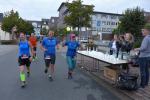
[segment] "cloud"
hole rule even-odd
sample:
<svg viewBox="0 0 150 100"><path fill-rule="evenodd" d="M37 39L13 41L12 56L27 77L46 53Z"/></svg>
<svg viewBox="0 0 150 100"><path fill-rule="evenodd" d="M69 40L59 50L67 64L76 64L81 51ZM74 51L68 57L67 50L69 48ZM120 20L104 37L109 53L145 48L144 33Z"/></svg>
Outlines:
<svg viewBox="0 0 150 100"><path fill-rule="evenodd" d="M58 14L57 10L61 3L66 1L68 0L0 0L0 12L4 12L9 11L12 9L13 9L19 12L20 16L25 19L40 20L42 19L40 18L50 18L52 16L58 16ZM130 8L137 7L135 6L140 6L140 7L145 9L145 10L150 12L150 6L149 8L150 3L149 0L83 0L84 2L82 3L87 4L91 4L95 5L95 8L94 8L96 11L105 12L122 13L125 9ZM70 2L73 0L69 0Z"/></svg>
<svg viewBox="0 0 150 100"><path fill-rule="evenodd" d="M150 12L150 6L149 8L150 3L149 0L85 0L84 2L86 3L95 5L95 9L96 11L109 12L120 13L124 12L127 8L131 8L139 6L140 7L145 9L145 10Z"/></svg>

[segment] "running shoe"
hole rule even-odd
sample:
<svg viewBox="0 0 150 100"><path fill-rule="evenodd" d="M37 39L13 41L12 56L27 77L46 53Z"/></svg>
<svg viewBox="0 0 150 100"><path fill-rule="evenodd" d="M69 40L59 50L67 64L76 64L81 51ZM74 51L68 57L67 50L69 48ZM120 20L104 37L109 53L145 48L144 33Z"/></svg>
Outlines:
<svg viewBox="0 0 150 100"><path fill-rule="evenodd" d="M21 88L24 88L26 85L26 81L23 81L21 84Z"/></svg>
<svg viewBox="0 0 150 100"><path fill-rule="evenodd" d="M72 73L68 73L68 79L72 79L73 77L72 78Z"/></svg>
<svg viewBox="0 0 150 100"><path fill-rule="evenodd" d="M46 74L48 71L47 67L44 71Z"/></svg>
<svg viewBox="0 0 150 100"><path fill-rule="evenodd" d="M30 77L30 72L27 72L27 77Z"/></svg>
<svg viewBox="0 0 150 100"><path fill-rule="evenodd" d="M52 81L53 81L53 79L51 75L48 75L49 80Z"/></svg>

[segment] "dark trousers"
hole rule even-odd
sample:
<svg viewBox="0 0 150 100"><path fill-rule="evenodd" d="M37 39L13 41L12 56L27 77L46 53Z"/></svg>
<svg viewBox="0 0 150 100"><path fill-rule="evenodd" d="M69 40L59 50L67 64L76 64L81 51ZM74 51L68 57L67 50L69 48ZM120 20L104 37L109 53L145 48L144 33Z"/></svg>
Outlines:
<svg viewBox="0 0 150 100"><path fill-rule="evenodd" d="M142 57L144 58L139 58L140 74L141 74L141 84L139 84L143 87L147 86L149 81L149 67L150 63L149 65L150 58L148 57Z"/></svg>

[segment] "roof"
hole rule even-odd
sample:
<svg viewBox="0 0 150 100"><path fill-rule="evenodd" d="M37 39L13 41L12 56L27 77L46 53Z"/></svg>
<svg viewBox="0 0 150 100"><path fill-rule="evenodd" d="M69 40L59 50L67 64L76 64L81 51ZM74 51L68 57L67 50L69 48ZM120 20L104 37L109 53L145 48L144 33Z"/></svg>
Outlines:
<svg viewBox="0 0 150 100"><path fill-rule="evenodd" d="M26 20L30 23L34 23L41 24L41 21L31 20Z"/></svg>
<svg viewBox="0 0 150 100"><path fill-rule="evenodd" d="M144 16L150 16L150 12L144 12Z"/></svg>
<svg viewBox="0 0 150 100"><path fill-rule="evenodd" d="M42 25L48 25L50 20L51 19L42 19L42 23L41 21Z"/></svg>
<svg viewBox="0 0 150 100"><path fill-rule="evenodd" d="M47 21L47 22L51 19L42 19L42 21Z"/></svg>
<svg viewBox="0 0 150 100"><path fill-rule="evenodd" d="M3 13L0 13L0 22L2 22L3 18Z"/></svg>
<svg viewBox="0 0 150 100"><path fill-rule="evenodd" d="M50 18L55 18L56 19L60 17L52 17Z"/></svg>
<svg viewBox="0 0 150 100"><path fill-rule="evenodd" d="M66 4L68 3L63 2L62 3L58 9L59 12L61 8ZM84 3L84 6L93 6L94 8L94 5L85 5Z"/></svg>
<svg viewBox="0 0 150 100"><path fill-rule="evenodd" d="M51 17L50 20L50 24L52 21L52 19L54 19L56 23L58 21L59 17Z"/></svg>
<svg viewBox="0 0 150 100"><path fill-rule="evenodd" d="M112 15L123 16L122 14L112 13L102 12L94 11L93 14L103 14Z"/></svg>
<svg viewBox="0 0 150 100"><path fill-rule="evenodd" d="M63 1L58 9L59 12L62 7L63 6L67 3L64 2Z"/></svg>

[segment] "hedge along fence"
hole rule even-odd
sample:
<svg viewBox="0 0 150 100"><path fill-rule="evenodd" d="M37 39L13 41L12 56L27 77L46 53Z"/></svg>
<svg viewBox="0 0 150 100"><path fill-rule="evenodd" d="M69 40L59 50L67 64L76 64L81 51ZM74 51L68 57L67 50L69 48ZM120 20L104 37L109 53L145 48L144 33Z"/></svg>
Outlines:
<svg viewBox="0 0 150 100"><path fill-rule="evenodd" d="M0 43L3 45L14 45L18 43L18 40L0 40Z"/></svg>
<svg viewBox="0 0 150 100"><path fill-rule="evenodd" d="M143 38L144 37L135 37L134 44L133 48L134 47L135 48L139 48L141 45Z"/></svg>

